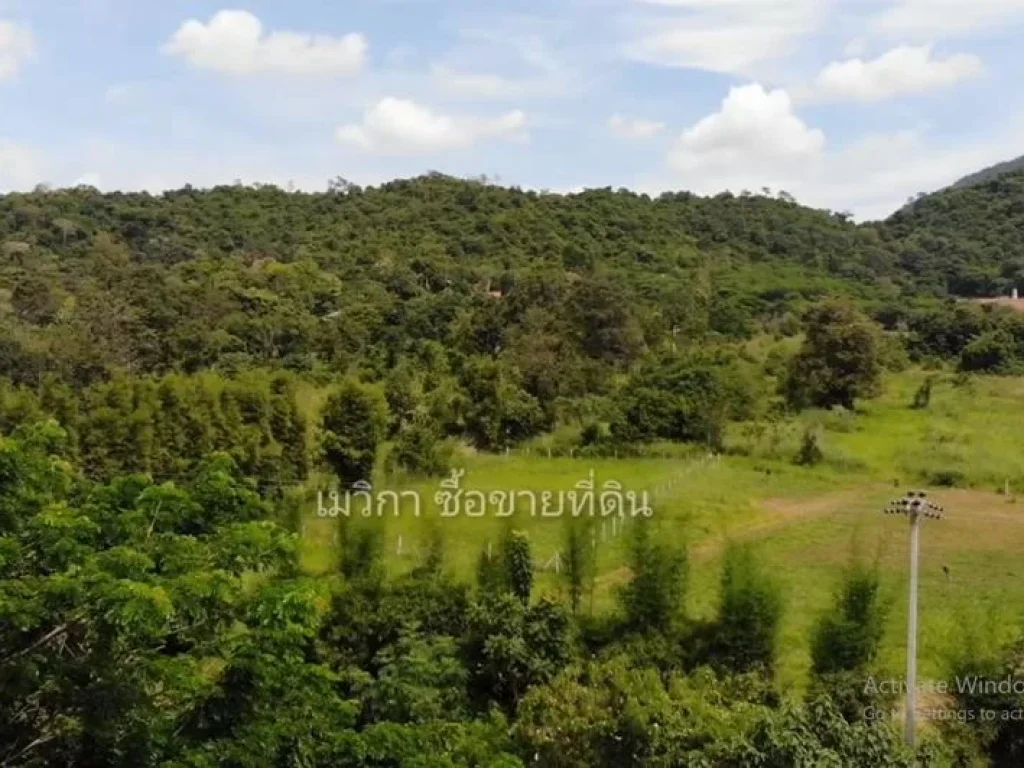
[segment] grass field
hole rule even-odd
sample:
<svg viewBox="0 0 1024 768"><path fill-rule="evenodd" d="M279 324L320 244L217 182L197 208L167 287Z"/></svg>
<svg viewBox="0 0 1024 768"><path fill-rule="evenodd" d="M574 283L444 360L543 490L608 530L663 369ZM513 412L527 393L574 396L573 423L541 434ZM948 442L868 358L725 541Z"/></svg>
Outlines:
<svg viewBox="0 0 1024 768"><path fill-rule="evenodd" d="M941 675L949 658L968 644L993 646L1015 635L1024 617L1024 503L1018 504L1013 493L1024 490L1024 379L994 378L961 381L948 374L938 375L929 408L915 411L909 404L927 373L915 371L891 377L881 398L864 404L858 414L808 413L791 422L737 426L729 433L727 454L711 461L704 453L682 458L586 460L518 454L470 456L463 460L463 488L475 490L567 490L593 470L598 484L614 478L626 489L650 491L660 534L687 544L691 557L690 612L700 617L715 612L720 555L728 541L751 542L785 589L787 608L781 635L780 684L799 689L807 679L809 628L830 602L841 573L854 556L879 563L886 597L892 605L881 662L896 677L902 671L907 579L907 522L881 514L886 501L910 488L925 487L949 511L946 520L924 522L922 542L919 645L922 677ZM422 518L405 515L386 521L385 540L391 568L410 568L434 526L443 531L449 567L468 580L482 548L498 541L509 522L492 517L440 519L433 498L438 480L412 486L425 502ZM612 610L616 588L630 576L624 565L624 536L606 521L602 537L600 517L595 527L600 575L596 582L594 610ZM332 568L335 522L315 519L315 502L310 503L305 526L305 563L312 571ZM566 521L518 515L511 524L530 533L537 565L545 565L563 545ZM809 427L819 429L826 460L812 469L792 463L802 433ZM561 582L552 570L539 577L540 590L559 590Z"/></svg>

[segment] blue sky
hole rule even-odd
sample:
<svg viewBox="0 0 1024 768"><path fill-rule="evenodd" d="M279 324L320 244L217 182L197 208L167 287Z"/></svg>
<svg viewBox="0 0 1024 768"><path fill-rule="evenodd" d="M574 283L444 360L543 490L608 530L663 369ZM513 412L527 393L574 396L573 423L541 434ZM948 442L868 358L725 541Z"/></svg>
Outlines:
<svg viewBox="0 0 1024 768"><path fill-rule="evenodd" d="M393 0L206 2L202 0L0 0L0 190L86 183L105 189L150 189L260 181L318 190L337 175L365 185L433 170L459 175L487 175L507 184L565 192L591 186L624 186L646 191L786 190L807 204L854 212L860 219L885 215L914 193L935 189L988 164L1024 154L1024 105L1016 76L1024 67L1024 0L523 0Z"/></svg>

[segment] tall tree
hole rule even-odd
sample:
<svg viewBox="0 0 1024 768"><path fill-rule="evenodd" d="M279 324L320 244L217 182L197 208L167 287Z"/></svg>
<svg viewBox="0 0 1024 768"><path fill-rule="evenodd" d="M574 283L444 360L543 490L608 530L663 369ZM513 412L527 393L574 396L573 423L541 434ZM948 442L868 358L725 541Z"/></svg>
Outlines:
<svg viewBox="0 0 1024 768"><path fill-rule="evenodd" d="M526 605L530 600L534 578L532 552L528 535L521 531L509 530L503 542L502 555L504 569L508 582L509 591Z"/></svg>
<svg viewBox="0 0 1024 768"><path fill-rule="evenodd" d="M806 337L801 349L791 362L785 384L787 398L794 407L814 406L826 408L838 405L853 410L856 399L878 394L882 368L880 356L879 329L847 300L829 300L811 309L806 319Z"/></svg>

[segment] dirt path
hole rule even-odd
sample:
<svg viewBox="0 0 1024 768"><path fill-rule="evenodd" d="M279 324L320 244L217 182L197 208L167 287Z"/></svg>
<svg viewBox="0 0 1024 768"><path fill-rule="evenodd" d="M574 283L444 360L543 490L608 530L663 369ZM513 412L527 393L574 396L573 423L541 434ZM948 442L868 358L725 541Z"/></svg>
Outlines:
<svg viewBox="0 0 1024 768"><path fill-rule="evenodd" d="M808 498L771 498L757 502L757 506L772 514L770 519L757 521L751 524L737 527L729 531L723 536L703 542L693 549L692 554L697 561L712 559L730 543L749 541L801 521L822 517L837 511L863 506L866 499L871 499L892 486L882 483L875 483Z"/></svg>
<svg viewBox="0 0 1024 768"><path fill-rule="evenodd" d="M861 507L865 502L881 494L893 486L883 483L873 483L813 497L786 497L765 499L755 503L757 507L769 513L771 517L730 529L722 535L703 541L690 550L690 558L696 562L706 562L720 555L728 544L751 541L799 522L826 516L839 510ZM597 587L602 587L624 583L630 577L630 568L622 567L598 576Z"/></svg>

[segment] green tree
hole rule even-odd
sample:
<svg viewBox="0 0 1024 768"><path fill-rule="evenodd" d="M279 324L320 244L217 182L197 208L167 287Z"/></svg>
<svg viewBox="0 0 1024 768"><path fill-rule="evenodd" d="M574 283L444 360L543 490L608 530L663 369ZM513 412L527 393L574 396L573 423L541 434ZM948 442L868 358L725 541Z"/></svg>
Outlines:
<svg viewBox="0 0 1024 768"><path fill-rule="evenodd" d="M879 331L871 321L846 300L829 300L818 305L809 312L806 321L806 336L802 348L791 361L785 385L787 398L794 407L809 406L827 408L837 405L852 410L857 398L876 396L880 384L881 368L879 348Z"/></svg>
<svg viewBox="0 0 1024 768"><path fill-rule="evenodd" d="M476 444L484 448L497 449L506 447L539 433L545 425L543 412L537 400L522 389L517 380L518 376L492 359L476 358L468 365L464 377L464 385L470 401L465 417L465 428Z"/></svg>
<svg viewBox="0 0 1024 768"><path fill-rule="evenodd" d="M572 518L566 527L565 536L564 578L568 589L571 609L574 615L579 613L585 591L595 575L596 568L595 553L591 539L593 527L578 519Z"/></svg>
<svg viewBox="0 0 1024 768"><path fill-rule="evenodd" d="M388 457L388 464L391 468L400 469L415 475L428 476L443 476L451 470L453 457L451 447L443 441L440 426L428 416L420 415L399 429Z"/></svg>
<svg viewBox="0 0 1024 768"><path fill-rule="evenodd" d="M387 404L383 394L375 387L348 379L329 395L321 413L319 442L325 461L342 483L351 484L361 480L371 481L377 456L378 446L385 436L388 420Z"/></svg>
<svg viewBox="0 0 1024 768"><path fill-rule="evenodd" d="M855 563L844 575L842 584L831 611L821 617L815 627L812 638L812 653L813 671L818 675L861 670L874 662L883 634L887 611L880 594L880 582L877 570Z"/></svg>
<svg viewBox="0 0 1024 768"><path fill-rule="evenodd" d="M143 477L124 477L99 486L84 481L59 456L61 433L48 424L0 442L0 466L5 476L0 488L0 712L0 760L11 764L36 766L60 764L125 766L157 764L180 759L189 749L192 719L203 707L217 684L200 670L235 642L261 644L250 574L258 571L266 581L289 580L297 570L295 539L266 519L270 511L251 490L227 457L212 457L194 483L155 485ZM276 690L255 683L252 698L226 680L239 708L252 710L259 696L275 699ZM261 645L266 659L277 658L276 675L296 680L280 647ZM235 750L258 742L231 728ZM266 610L271 615L288 611L289 600ZM245 654L232 654L232 665L241 664ZM302 722L295 712L290 725Z"/></svg>
<svg viewBox="0 0 1024 768"><path fill-rule="evenodd" d="M1003 373L1011 372L1015 364L1019 360L1018 347L1013 338L1005 330L998 330L985 333L972 341L964 348L961 354L959 367L961 371L978 372Z"/></svg>
<svg viewBox="0 0 1024 768"><path fill-rule="evenodd" d="M532 553L528 535L524 532L509 529L503 541L502 550L503 569L508 581L508 588L510 592L525 604L529 604L534 579Z"/></svg>
<svg viewBox="0 0 1024 768"><path fill-rule="evenodd" d="M815 427L807 427L804 431L801 441L801 445L795 460L798 466L812 467L822 462L825 457L820 444L821 440L820 433Z"/></svg>
<svg viewBox="0 0 1024 768"><path fill-rule="evenodd" d="M656 535L652 523L641 521L632 528L629 553L631 579L623 589L620 599L624 610L626 623L631 630L641 632L665 632L680 615L685 600L688 563L685 550L676 549L670 541Z"/></svg>
<svg viewBox="0 0 1024 768"><path fill-rule="evenodd" d="M28 323L43 326L53 322L60 308L60 297L51 282L40 276L29 276L17 282L11 294L11 305L18 317Z"/></svg>
<svg viewBox="0 0 1024 768"><path fill-rule="evenodd" d="M659 439L697 441L716 447L720 446L726 423L731 418L743 419L750 416L757 397L757 391L749 374L734 355L716 351L671 353L644 361L616 395L616 414L611 426L612 436L627 443Z"/></svg>
<svg viewBox="0 0 1024 768"><path fill-rule="evenodd" d="M777 651L777 639L784 606L780 590L760 565L749 547L731 546L724 555L721 582L721 601L715 627L714 655L716 662L734 671L743 672L759 670L769 673L773 670Z"/></svg>
<svg viewBox="0 0 1024 768"><path fill-rule="evenodd" d="M352 521L342 516L338 518L340 547L339 562L342 575L349 580L361 580L380 582L384 577L383 548L383 530L376 522Z"/></svg>
<svg viewBox="0 0 1024 768"><path fill-rule="evenodd" d="M511 714L530 687L547 682L568 663L572 655L569 616L562 607L545 599L527 607L516 595L507 593L496 596L485 596L483 600L471 606L468 617L468 628L463 647L464 660L471 672L470 686L471 698L477 706L485 708L492 701Z"/></svg>

